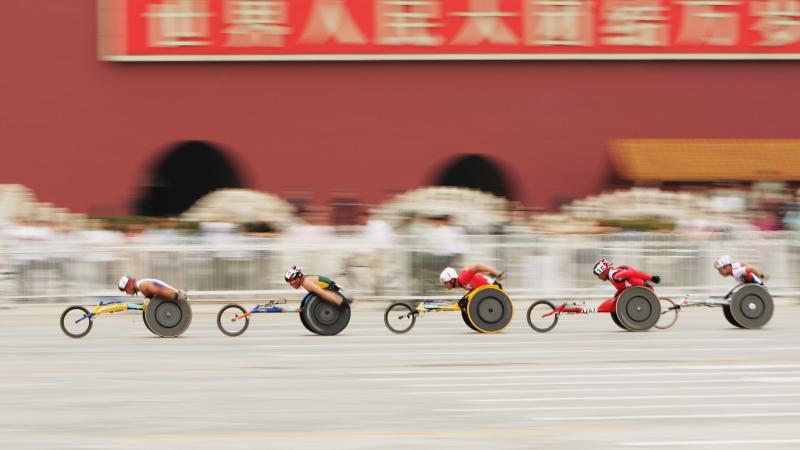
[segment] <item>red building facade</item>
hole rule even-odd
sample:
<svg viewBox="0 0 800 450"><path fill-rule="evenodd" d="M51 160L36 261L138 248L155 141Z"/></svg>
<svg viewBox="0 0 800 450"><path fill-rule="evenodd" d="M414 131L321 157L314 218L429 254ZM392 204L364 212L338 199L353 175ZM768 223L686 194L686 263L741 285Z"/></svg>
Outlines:
<svg viewBox="0 0 800 450"><path fill-rule="evenodd" d="M608 186L612 178L607 142L616 138L796 138L799 132L794 110L799 101L800 64L792 61L606 61L199 62L111 62L98 59L98 22L96 1L6 0L0 6L2 81L0 85L0 183L20 183L32 188L40 199L81 212L99 214L130 214L152 186L165 181L152 178L173 149L188 141L205 142L228 162L239 185L279 194L301 186L320 204L331 201L340 192L354 192L363 203L377 203L394 192L443 181L448 168L470 154L481 154L498 167L510 195L530 206L549 207L559 200L596 193ZM171 164L185 165L186 183L203 183L209 175L188 160Z"/></svg>

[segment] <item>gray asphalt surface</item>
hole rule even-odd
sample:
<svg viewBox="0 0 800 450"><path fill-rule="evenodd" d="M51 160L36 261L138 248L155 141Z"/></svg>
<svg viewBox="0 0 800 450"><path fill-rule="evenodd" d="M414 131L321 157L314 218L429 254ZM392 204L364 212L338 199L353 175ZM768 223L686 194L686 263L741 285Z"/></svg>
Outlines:
<svg viewBox="0 0 800 450"><path fill-rule="evenodd" d="M441 449L626 448L800 448L800 307L795 301L779 301L772 322L763 330L737 330L726 323L720 309L698 308L685 311L671 330L631 333L618 330L607 315L565 316L550 334L534 334L524 320L527 303L518 303L512 326L500 335L482 335L469 331L455 312L424 316L408 335L392 335L385 329L380 309L356 305L349 328L339 336L325 337L308 334L294 314L257 315L245 335L231 339L218 332L214 318L220 305L196 305L193 324L183 338L165 339L152 336L134 311L98 318L90 335L77 341L62 335L57 322L64 305L0 308L0 448L7 449L364 449L433 448Z"/></svg>

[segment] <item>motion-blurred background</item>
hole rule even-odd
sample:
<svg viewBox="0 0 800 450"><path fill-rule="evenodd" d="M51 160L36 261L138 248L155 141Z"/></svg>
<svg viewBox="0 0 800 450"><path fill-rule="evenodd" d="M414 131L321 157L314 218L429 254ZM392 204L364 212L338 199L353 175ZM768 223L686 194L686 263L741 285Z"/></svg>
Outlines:
<svg viewBox="0 0 800 450"><path fill-rule="evenodd" d="M800 225L800 142L795 114L800 68L792 59L800 55L800 2L531 1L515 0L390 1L86 0L4 0L0 6L2 80L0 87L0 297L8 299L52 299L112 293L119 275L157 277L190 291L194 298L284 291L282 272L292 263L335 279L358 298L388 298L442 295L436 277L443 267L483 262L506 269L509 291L520 297L603 295L608 289L590 276L591 265L600 255L662 276L665 291L716 293L730 285L711 268L715 257L724 253L762 266L775 293L792 293L800 267L796 230Z"/></svg>

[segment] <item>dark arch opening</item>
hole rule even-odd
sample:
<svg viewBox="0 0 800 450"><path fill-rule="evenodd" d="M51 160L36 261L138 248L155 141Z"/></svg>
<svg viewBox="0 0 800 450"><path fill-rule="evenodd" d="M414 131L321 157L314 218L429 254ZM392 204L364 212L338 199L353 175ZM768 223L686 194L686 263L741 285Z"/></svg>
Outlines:
<svg viewBox="0 0 800 450"><path fill-rule="evenodd" d="M516 200L516 195L503 168L485 156L477 154L467 154L459 157L447 164L436 178L434 184L444 186L465 187L479 190L512 200Z"/></svg>
<svg viewBox="0 0 800 450"><path fill-rule="evenodd" d="M167 151L165 155L152 168L149 179L135 206L137 214L148 216L177 216L193 205L196 201L212 191L223 188L240 188L242 184L238 171L222 149L206 142L198 141L186 141L178 144Z"/></svg>

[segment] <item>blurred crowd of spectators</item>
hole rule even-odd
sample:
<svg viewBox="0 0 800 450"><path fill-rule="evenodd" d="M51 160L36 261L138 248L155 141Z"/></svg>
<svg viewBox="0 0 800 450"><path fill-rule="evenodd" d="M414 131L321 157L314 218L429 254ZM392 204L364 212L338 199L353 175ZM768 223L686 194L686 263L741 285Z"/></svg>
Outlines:
<svg viewBox="0 0 800 450"><path fill-rule="evenodd" d="M64 280L86 286L113 286L114 278L125 271L142 270L200 290L283 288L280 277L263 278L265 273L281 273L285 264L314 261L314 269L341 280L342 284L376 296L401 288L416 294L438 290L438 273L445 267L472 263L479 247L481 257L503 262L508 246L495 246L497 235L509 236L505 242L528 242L525 236L585 234L626 231L677 232L735 232L739 230L800 230L800 201L797 193L782 184L761 184L746 188L726 186L709 189L673 190L638 188L619 190L569 202L554 213L530 210L517 203L473 191L450 188L430 188L371 209L356 205L349 225L330 225L333 210L320 207L306 207L287 219L273 221L266 207L259 216L235 217L229 211L251 211L246 204L231 206L229 196L222 214L206 201L203 211L210 219L126 217L90 218L73 215L32 215L0 218L0 292L35 293L51 282L54 290L62 289ZM283 212L287 209L271 199ZM245 194L242 199L258 197Z"/></svg>
<svg viewBox="0 0 800 450"><path fill-rule="evenodd" d="M570 234L622 231L677 231L800 230L800 193L781 183L761 183L748 187L722 187L669 190L654 188L634 188L612 191L572 201L561 206L556 213L526 208L520 203L504 200L481 207L480 202L471 201L473 195L489 196L475 191L450 188L428 188L430 201L423 195L392 209L383 205L370 209L357 204L348 225L335 227L329 223L333 210L323 207L305 208L288 219L270 220L268 210L264 219L256 220L225 214L210 215L211 219L185 215L179 218L127 217L89 218L72 214L49 217L34 214L12 217L0 217L0 241L46 242L51 241L117 245L131 242L157 244L188 237L201 238L211 243L231 242L232 237L271 237L288 236L308 238L361 233L378 248L389 248L398 242L394 236L416 236L413 246L431 251L446 260L461 252L467 235L558 233ZM442 201L442 192L451 193L461 191L457 202Z"/></svg>

